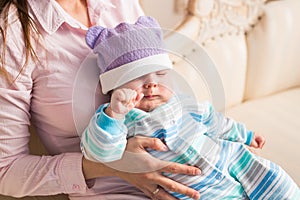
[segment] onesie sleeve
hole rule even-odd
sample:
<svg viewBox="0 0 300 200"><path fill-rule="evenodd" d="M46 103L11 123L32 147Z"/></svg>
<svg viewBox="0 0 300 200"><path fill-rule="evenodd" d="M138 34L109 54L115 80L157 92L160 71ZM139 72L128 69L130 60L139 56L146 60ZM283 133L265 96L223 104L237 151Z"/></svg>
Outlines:
<svg viewBox="0 0 300 200"><path fill-rule="evenodd" d="M230 141L243 143L248 145L251 143L253 135L253 131L251 131L247 130L245 124L236 121L223 115L222 113L216 111L211 103L205 102L207 103L202 104L199 106L200 110L200 118L198 117L199 120L201 117L201 123L203 123L207 129L206 135L212 138L216 138Z"/></svg>
<svg viewBox="0 0 300 200"><path fill-rule="evenodd" d="M104 111L107 106L107 104L100 106L90 121L88 126L82 135L81 142L81 149L83 153L86 158L93 161L104 162L110 162L115 161L121 159L127 143L127 128L124 124L124 120L119 120L109 117Z"/></svg>

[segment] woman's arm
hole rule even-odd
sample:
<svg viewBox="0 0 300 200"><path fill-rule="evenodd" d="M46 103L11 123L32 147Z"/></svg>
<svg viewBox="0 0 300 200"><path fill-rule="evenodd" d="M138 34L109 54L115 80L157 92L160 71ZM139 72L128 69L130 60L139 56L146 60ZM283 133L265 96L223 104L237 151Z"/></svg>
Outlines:
<svg viewBox="0 0 300 200"><path fill-rule="evenodd" d="M68 153L55 156L41 156L29 155L29 150L28 146L30 135L28 128L30 121L30 105L31 93L30 82L27 82L28 79L23 74L19 74L19 79L15 81L14 86L9 86L10 88L5 84L5 78L1 75L0 82L0 166L0 194L17 197L32 195L52 195L60 193L70 193L85 192L87 188L81 169L82 153ZM10 69L11 73L14 70Z"/></svg>
<svg viewBox="0 0 300 200"><path fill-rule="evenodd" d="M32 72L36 64L30 61L28 65L21 71L23 65L25 61L24 56L25 55L21 24L17 19L17 15L13 7L9 14L8 24L6 37L5 56L5 66L6 74L0 72L0 169L0 194L17 197L40 195L52 195L62 193L84 193L87 189L86 183L82 171L82 153L67 153L54 156L43 156L29 155L29 149L28 145L30 136L28 129L30 122L31 115L30 110L32 110L31 105L32 94L34 93L33 86ZM0 45L2 50L3 42L0 36Z"/></svg>
<svg viewBox="0 0 300 200"><path fill-rule="evenodd" d="M180 164L161 161L152 157L146 152L145 148L149 148L161 151L166 151L167 149L165 145L157 138L135 137L128 140L126 151L122 160L110 163L103 164L90 161L83 158L83 172L86 179L89 179L101 176L117 176L125 180L138 188L151 198L170 200L176 200L164 190L168 190L180 193L188 196L194 199L199 199L200 195L198 192L181 184L163 176L162 172L192 175L200 175L200 169L190 166ZM157 186L163 188L154 196L152 192L156 190Z"/></svg>

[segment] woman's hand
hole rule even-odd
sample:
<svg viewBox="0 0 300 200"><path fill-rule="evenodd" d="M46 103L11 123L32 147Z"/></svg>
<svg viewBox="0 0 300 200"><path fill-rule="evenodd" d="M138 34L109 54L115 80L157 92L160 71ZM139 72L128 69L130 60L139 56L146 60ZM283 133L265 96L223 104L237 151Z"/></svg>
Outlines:
<svg viewBox="0 0 300 200"><path fill-rule="evenodd" d="M142 191L152 199L170 200L174 200L176 199L164 190L169 190L175 192L186 195L194 199L200 199L200 193L190 188L172 180L166 177L161 174L163 172L181 174L194 175L198 175L202 172L198 168L181 164L162 161L157 159L153 157L145 151L145 148L148 148L160 151L166 151L167 147L157 138L150 138L138 136L128 140L126 151L121 161L117 161L112 163L108 166L114 166L117 170L117 175L131 184L135 186Z"/></svg>
<svg viewBox="0 0 300 200"><path fill-rule="evenodd" d="M126 150L121 160L103 164L90 161L83 158L83 172L86 179L88 179L105 176L118 176L139 189L152 199L171 200L175 200L175 198L164 190L168 190L189 196L194 199L199 199L201 195L197 191L170 179L162 175L162 172L171 173L193 175L198 175L202 172L198 168L177 163L162 161L153 157L148 153L146 152L145 148L161 151L168 151L167 147L158 139L138 136L128 139Z"/></svg>

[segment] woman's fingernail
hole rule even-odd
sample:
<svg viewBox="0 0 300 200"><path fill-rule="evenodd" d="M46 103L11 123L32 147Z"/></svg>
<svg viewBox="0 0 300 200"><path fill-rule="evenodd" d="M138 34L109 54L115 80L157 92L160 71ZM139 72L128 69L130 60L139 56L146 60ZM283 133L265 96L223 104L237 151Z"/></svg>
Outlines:
<svg viewBox="0 0 300 200"><path fill-rule="evenodd" d="M164 151L168 151L169 150L167 146L163 145L165 146L162 146L162 150Z"/></svg>
<svg viewBox="0 0 300 200"><path fill-rule="evenodd" d="M200 196L198 192L195 192L192 198L195 200L199 200Z"/></svg>
<svg viewBox="0 0 300 200"><path fill-rule="evenodd" d="M195 175L200 175L201 174L201 170L200 169L196 169L195 173L197 174Z"/></svg>

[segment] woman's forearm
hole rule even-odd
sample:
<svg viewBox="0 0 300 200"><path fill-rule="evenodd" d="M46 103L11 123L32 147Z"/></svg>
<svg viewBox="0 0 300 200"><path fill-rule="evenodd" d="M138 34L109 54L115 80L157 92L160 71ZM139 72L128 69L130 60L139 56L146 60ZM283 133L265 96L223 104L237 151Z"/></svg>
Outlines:
<svg viewBox="0 0 300 200"><path fill-rule="evenodd" d="M82 153L67 153L54 156L41 156L21 154L18 156L7 165L0 168L0 194L17 197L47 195L53 195L63 193L69 194L74 193L85 193L87 188L85 180L82 174ZM1 163L10 159L1 157Z"/></svg>

